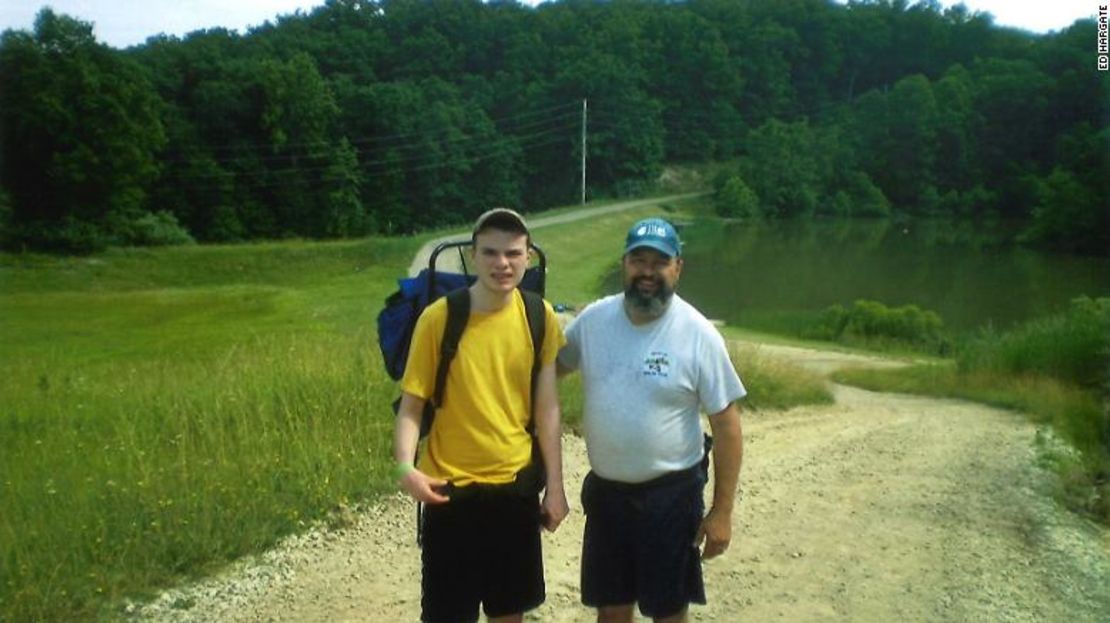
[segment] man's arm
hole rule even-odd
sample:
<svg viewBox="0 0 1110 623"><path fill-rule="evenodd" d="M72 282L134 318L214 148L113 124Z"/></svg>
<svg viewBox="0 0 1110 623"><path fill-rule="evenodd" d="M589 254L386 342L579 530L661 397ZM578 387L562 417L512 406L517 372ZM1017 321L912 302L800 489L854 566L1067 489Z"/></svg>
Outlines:
<svg viewBox="0 0 1110 623"><path fill-rule="evenodd" d="M709 417L709 421L714 439L713 444L714 485L712 506L703 521L697 536L697 544L705 543L702 555L703 559L708 559L718 556L728 549L731 539L731 521L739 479L743 453L742 431L739 407L734 401L723 410Z"/></svg>
<svg viewBox="0 0 1110 623"><path fill-rule="evenodd" d="M565 493L562 470L560 409L557 396L556 381L556 367L554 363L549 363L542 366L537 379L537 383L534 414L536 434L546 471L546 487L541 507L544 525L547 530L554 532L569 512L568 504Z"/></svg>
<svg viewBox="0 0 1110 623"><path fill-rule="evenodd" d="M397 468L398 486L418 501L430 504L446 503L450 499L435 491L432 487L440 487L446 484L444 480L430 478L412 465L419 439L420 426L425 400L407 392L403 392L395 422L393 454Z"/></svg>

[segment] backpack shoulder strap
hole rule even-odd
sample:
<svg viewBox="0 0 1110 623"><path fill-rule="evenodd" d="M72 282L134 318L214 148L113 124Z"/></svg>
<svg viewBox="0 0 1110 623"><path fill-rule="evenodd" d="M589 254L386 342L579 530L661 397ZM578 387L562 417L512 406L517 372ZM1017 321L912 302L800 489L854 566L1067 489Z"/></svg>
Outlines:
<svg viewBox="0 0 1110 623"><path fill-rule="evenodd" d="M531 412L527 429L532 432L535 404L536 386L539 373L542 366L542 354L544 338L546 333L546 312L543 299L538 293L522 289L521 293L523 297L533 350L533 364L531 376Z"/></svg>
<svg viewBox="0 0 1110 623"><path fill-rule="evenodd" d="M451 363L457 353L460 340L468 320L470 309L470 300L469 289L464 287L453 291L447 294L447 319L440 345L440 356L436 374L433 398L436 407L442 407L447 375Z"/></svg>
<svg viewBox="0 0 1110 623"><path fill-rule="evenodd" d="M452 291L446 295L447 315L446 323L440 343L440 354L431 404L425 404L421 422L420 436L424 437L429 433L435 416L435 409L443 404L446 381L451 362L457 353L460 340L469 318L470 304L469 288L463 287ZM423 526L422 515L423 503L418 501L416 505L417 515L417 545L423 547Z"/></svg>

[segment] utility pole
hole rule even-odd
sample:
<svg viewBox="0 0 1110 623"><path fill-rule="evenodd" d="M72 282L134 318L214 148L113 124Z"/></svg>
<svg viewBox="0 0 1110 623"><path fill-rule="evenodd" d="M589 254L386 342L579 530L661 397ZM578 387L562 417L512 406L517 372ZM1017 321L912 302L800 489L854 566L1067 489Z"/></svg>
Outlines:
<svg viewBox="0 0 1110 623"><path fill-rule="evenodd" d="M587 114L587 100L584 98L582 102L581 140L581 202L584 206L586 202L586 147L587 141L586 136Z"/></svg>

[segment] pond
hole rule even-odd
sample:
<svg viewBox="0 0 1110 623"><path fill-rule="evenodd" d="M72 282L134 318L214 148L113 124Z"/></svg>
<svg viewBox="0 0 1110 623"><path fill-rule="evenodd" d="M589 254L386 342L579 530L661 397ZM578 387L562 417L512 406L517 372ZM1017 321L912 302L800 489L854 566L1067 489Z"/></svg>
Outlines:
<svg viewBox="0 0 1110 623"><path fill-rule="evenodd" d="M1081 257L1041 253L1012 242L1020 226L1010 222L979 222L943 220L795 220L759 223L700 220L683 227L686 262L678 292L709 316L734 325L791 334L816 321L821 311L834 304L849 306L857 299L870 299L892 306L911 304L938 312L947 327L958 334L989 325L1000 328L1063 310L1076 296L1110 296L1110 258ZM619 274L614 273L606 283L610 292L619 286Z"/></svg>

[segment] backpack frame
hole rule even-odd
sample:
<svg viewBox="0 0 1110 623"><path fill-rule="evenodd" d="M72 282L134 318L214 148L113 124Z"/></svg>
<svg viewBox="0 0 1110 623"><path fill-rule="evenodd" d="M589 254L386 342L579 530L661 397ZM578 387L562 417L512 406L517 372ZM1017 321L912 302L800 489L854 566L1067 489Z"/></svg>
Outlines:
<svg viewBox="0 0 1110 623"><path fill-rule="evenodd" d="M420 437L424 437L430 432L436 410L444 404L444 395L448 371L457 352L459 343L469 317L470 303L468 288L464 286L447 292L447 320L440 342L440 353L432 399L426 401L421 420ZM530 414L527 430L534 437L534 417L536 382L541 365L541 354L546 328L546 316L543 301L546 279L546 257L540 247L530 243L530 249L534 251L539 259L539 265L527 268L518 288L522 293L533 351L533 364L531 374ZM467 273L463 249L472 246L472 241L458 241L439 244L430 256L427 274L427 306L436 299L437 281L452 281L457 278L457 274L439 272L435 268L438 257L442 252L452 249L458 250L464 271L463 276L469 285L477 278Z"/></svg>

